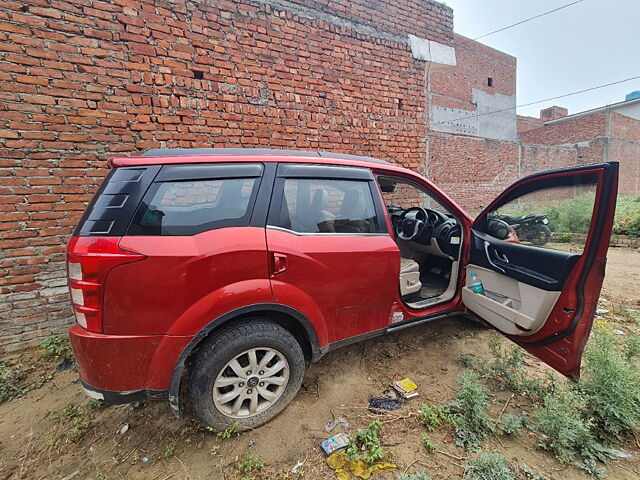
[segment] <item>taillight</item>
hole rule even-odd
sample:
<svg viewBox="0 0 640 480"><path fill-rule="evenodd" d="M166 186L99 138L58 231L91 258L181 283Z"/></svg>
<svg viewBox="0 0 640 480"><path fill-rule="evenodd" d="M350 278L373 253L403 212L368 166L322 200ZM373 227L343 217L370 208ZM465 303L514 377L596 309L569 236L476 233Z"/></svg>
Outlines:
<svg viewBox="0 0 640 480"><path fill-rule="evenodd" d="M120 237L90 237L72 237L69 243L67 254L67 266L70 292L77 323L85 329L95 332L102 332L102 315L101 311L104 292L104 286L108 273L114 268L120 265L145 259L144 255L123 250L118 247Z"/></svg>

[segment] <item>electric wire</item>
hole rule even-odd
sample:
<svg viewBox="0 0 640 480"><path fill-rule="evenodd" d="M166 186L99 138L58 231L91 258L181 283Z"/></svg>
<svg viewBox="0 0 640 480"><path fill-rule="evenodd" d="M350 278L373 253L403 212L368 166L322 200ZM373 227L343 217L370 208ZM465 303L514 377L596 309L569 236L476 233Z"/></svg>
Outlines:
<svg viewBox="0 0 640 480"><path fill-rule="evenodd" d="M477 40L511 28L552 13L582 2L584 0L578 0L573 2L542 13L525 19L516 23L506 26L478 37L473 38L473 40Z"/></svg>
<svg viewBox="0 0 640 480"><path fill-rule="evenodd" d="M503 112L538 104L571 96L599 89L634 80L640 79L640 75L613 82L573 92L552 97L507 108L477 114L434 123L434 125L451 123L460 120L466 120L479 117Z"/></svg>

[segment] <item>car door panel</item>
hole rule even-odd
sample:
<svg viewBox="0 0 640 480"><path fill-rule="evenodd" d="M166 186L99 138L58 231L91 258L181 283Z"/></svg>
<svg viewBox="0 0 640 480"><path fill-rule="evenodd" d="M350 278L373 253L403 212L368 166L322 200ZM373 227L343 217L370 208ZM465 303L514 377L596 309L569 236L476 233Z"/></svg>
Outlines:
<svg viewBox="0 0 640 480"><path fill-rule="evenodd" d="M320 346L387 327L397 292L400 263L400 251L388 233L383 207L370 169L332 166L279 164L269 211L266 236L271 265L271 288L276 301L291 305L291 302L314 304L298 307L318 314L310 320L324 323L319 330L326 332Z"/></svg>
<svg viewBox="0 0 640 480"><path fill-rule="evenodd" d="M604 276L607 249L614 217L618 177L618 163L604 163L536 174L515 183L485 209L472 226L466 284L462 289L463 302L468 309L492 325L522 347L565 375L572 377L579 377L581 358L592 324ZM501 241L487 233L489 213L527 194L541 192L540 198L553 189L565 186L579 191L587 185L594 187L593 205L584 248L582 254ZM475 293L471 287L471 272L481 279L485 288L485 294Z"/></svg>
<svg viewBox="0 0 640 480"><path fill-rule="evenodd" d="M471 251L471 263L498 272L505 274L520 281L548 291L560 291L573 268L580 257L580 254L557 250L543 249L537 247L503 241L476 230L472 230L472 241L474 245Z"/></svg>

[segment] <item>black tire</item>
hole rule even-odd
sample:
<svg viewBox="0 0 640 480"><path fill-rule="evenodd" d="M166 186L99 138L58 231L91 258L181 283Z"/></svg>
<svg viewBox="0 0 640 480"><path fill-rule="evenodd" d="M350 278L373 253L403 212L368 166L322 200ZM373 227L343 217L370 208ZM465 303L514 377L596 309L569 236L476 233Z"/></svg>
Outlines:
<svg viewBox="0 0 640 480"><path fill-rule="evenodd" d="M551 239L552 233L549 228L545 225L540 225L533 227L531 232L529 236L531 243L536 246L541 246L547 243Z"/></svg>
<svg viewBox="0 0 640 480"><path fill-rule="evenodd" d="M188 393L192 412L199 422L219 430L237 422L239 426L238 431L255 428L267 422L280 413L295 396L302 382L305 369L305 362L302 350L296 339L284 328L263 318L255 318L227 329L211 339L201 348L193 362L190 375ZM214 401L214 383L224 368L235 358L244 352L258 348L268 348L276 351L284 357L288 364L288 380L279 398L264 410L252 415L241 418L228 415L217 407ZM246 389L250 388L247 381Z"/></svg>

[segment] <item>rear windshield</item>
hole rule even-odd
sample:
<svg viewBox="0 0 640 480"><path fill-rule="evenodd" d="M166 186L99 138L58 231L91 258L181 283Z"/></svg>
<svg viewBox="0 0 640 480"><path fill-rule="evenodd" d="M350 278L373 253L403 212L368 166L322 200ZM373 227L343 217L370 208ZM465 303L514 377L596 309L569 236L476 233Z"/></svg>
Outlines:
<svg viewBox="0 0 640 480"><path fill-rule="evenodd" d="M218 179L160 182L153 185L145 196L137 210L132 223L128 231L128 235L190 235L217 228L249 225L251 215L260 178L226 178Z"/></svg>

